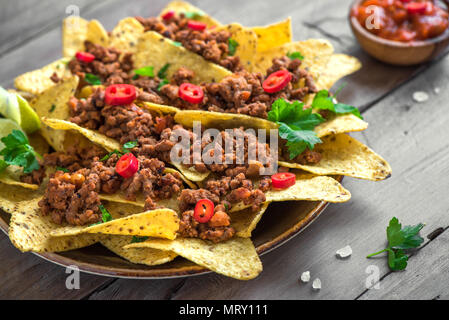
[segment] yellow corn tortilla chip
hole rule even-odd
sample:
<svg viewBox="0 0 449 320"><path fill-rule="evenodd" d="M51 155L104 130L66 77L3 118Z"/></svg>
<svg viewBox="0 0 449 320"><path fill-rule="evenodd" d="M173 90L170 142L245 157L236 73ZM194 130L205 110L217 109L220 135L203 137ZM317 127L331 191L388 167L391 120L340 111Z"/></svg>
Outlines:
<svg viewBox="0 0 449 320"><path fill-rule="evenodd" d="M41 192L24 188L20 186L9 185L4 183L0 183L0 209L6 212L11 214L16 211L17 211L17 207L20 202L35 199L41 196Z"/></svg>
<svg viewBox="0 0 449 320"><path fill-rule="evenodd" d="M202 57L188 50L181 46L177 46L170 40L153 31L149 31L144 33L139 42L137 50L134 57L134 64L136 69L148 66L153 66L155 71L159 71L166 63L170 64L167 73L167 78L170 79L177 70L182 67L186 67L195 72L195 76L191 82L198 84L205 82L216 82L233 73L222 67L207 61Z"/></svg>
<svg viewBox="0 0 449 320"><path fill-rule="evenodd" d="M319 89L324 89L329 90L336 82L342 78L359 70L362 66L360 62L357 58L343 54L333 54L330 58L326 68L319 78L316 84Z"/></svg>
<svg viewBox="0 0 449 320"><path fill-rule="evenodd" d="M136 248L124 249L123 247L131 243L133 236L109 235L111 236L105 236L101 239L100 243L114 253L123 258L133 263L147 265L151 266L163 264L171 261L178 255L172 252L149 248Z"/></svg>
<svg viewBox="0 0 449 320"><path fill-rule="evenodd" d="M156 104L148 102L138 102L137 105L148 110L154 112L158 113L162 115L169 114L173 115L177 113L180 109L170 106Z"/></svg>
<svg viewBox="0 0 449 320"><path fill-rule="evenodd" d="M198 13L193 19L200 22L204 23L209 27L216 26L220 26L221 24L210 16L200 9L194 6L189 3L182 1L172 1L161 11L160 16L164 14L169 11L173 11L178 14L183 13Z"/></svg>
<svg viewBox="0 0 449 320"><path fill-rule="evenodd" d="M174 118L176 122L192 129L194 121L200 121L205 128L214 128L223 129L242 126L246 128L263 129L278 129L278 125L271 121L264 119L241 114L225 113L221 113L208 111L194 110L182 110L175 114ZM331 134L345 133L364 130L368 127L368 123L351 114L346 114L334 117L316 127L315 131L320 138Z"/></svg>
<svg viewBox="0 0 449 320"><path fill-rule="evenodd" d="M54 130L63 130L61 131L73 130L83 135L92 142L97 144L105 148L108 152L115 150L121 150L121 146L119 142L102 134L95 131L89 130L81 127L69 121L54 119L42 118L42 123ZM173 164L180 172L186 179L194 182L203 180L207 177L209 173L200 173L195 170L191 168L186 167L180 164Z"/></svg>
<svg viewBox="0 0 449 320"><path fill-rule="evenodd" d="M292 36L291 17L289 17L283 21L278 22L270 25L250 28L256 33L257 37L257 51L260 52L268 50L274 47L278 47L285 44L293 41Z"/></svg>
<svg viewBox="0 0 449 320"><path fill-rule="evenodd" d="M279 165L287 167L300 169L318 175L343 175L361 179L376 181L382 180L390 177L392 171L390 166L384 159L362 143L346 134L339 134L337 135L328 136L323 139L323 143L315 146L316 151L320 152L322 157L319 163L312 165L304 165L288 162L279 162Z"/></svg>
<svg viewBox="0 0 449 320"><path fill-rule="evenodd" d="M144 27L134 18L129 17L120 21L111 33L109 46L125 52L133 53L137 50L140 37L144 34Z"/></svg>
<svg viewBox="0 0 449 320"><path fill-rule="evenodd" d="M38 204L40 197L32 200L19 202L14 209L10 223L9 232L10 239L14 246L23 252L29 251L38 252L59 252L71 250L88 246L93 244L98 241L99 236L94 234L86 234L75 236L67 236L55 238L50 235L51 231L56 229L58 226L52 222L50 216L42 216Z"/></svg>
<svg viewBox="0 0 449 320"><path fill-rule="evenodd" d="M351 197L350 192L343 187L338 181L330 177L324 176L316 176L304 173L296 173L296 183L292 186L286 189L281 190L271 189L265 192L266 202L297 201L303 200L308 201L324 201L334 203L340 203L349 201ZM249 207L251 205L247 205L242 202L232 206L230 212L237 212Z"/></svg>
<svg viewBox="0 0 449 320"><path fill-rule="evenodd" d="M53 72L57 74L59 78L64 79L72 76L70 71L67 67L68 58L63 58L47 65L40 69L28 72L19 76L14 80L14 84L17 89L30 94L34 95L38 95L51 87L55 86L55 84L50 78L53 74Z"/></svg>
<svg viewBox="0 0 449 320"><path fill-rule="evenodd" d="M86 40L98 45L100 45L104 47L108 47L110 42L108 33L107 32L99 21L94 19L94 20L89 21L88 25L87 26L87 33Z"/></svg>
<svg viewBox="0 0 449 320"><path fill-rule="evenodd" d="M329 41L322 39L311 39L303 41L288 43L278 47L274 47L259 53L253 70L266 74L266 70L272 65L272 59L278 57L284 56L290 52L300 52L304 57L302 67L307 69L312 75L316 82L324 71L325 71L330 58L333 53L334 49Z"/></svg>
<svg viewBox="0 0 449 320"><path fill-rule="evenodd" d="M71 96L73 96L78 85L78 77L74 76L74 77L69 78L48 89L31 101L30 105L35 110L39 117L49 117L57 119L69 119L69 109L67 104ZM65 137L65 131L56 131L46 126L42 126L40 133L55 150L60 151L64 150L63 146Z"/></svg>
<svg viewBox="0 0 449 320"><path fill-rule="evenodd" d="M84 43L87 37L88 29L88 21L80 17L76 16L71 16L66 18L63 22L62 33L62 39L63 57L72 57L79 51L84 51Z"/></svg>
<svg viewBox="0 0 449 320"><path fill-rule="evenodd" d="M235 236L245 238L250 238L252 232L256 227L269 205L269 203L265 203L260 210L253 212L250 208L239 212L235 212L230 214L231 220L231 225L236 231Z"/></svg>
<svg viewBox="0 0 449 320"><path fill-rule="evenodd" d="M173 241L167 240L148 240L144 242L127 245L125 248L151 248L175 252L179 255L199 265L207 268L214 272L240 280L247 280L255 278L262 270L262 265L253 244L249 238L234 238L224 242L216 243L204 240L192 238L179 238Z"/></svg>
<svg viewBox="0 0 449 320"><path fill-rule="evenodd" d="M237 23L233 23L228 25L217 28L217 31L223 30L227 30L231 35L231 39L237 41L238 45L235 52L235 56L239 56L242 66L250 70L251 70L255 61L257 51L258 41L256 32L249 28L245 28L241 25Z"/></svg>
<svg viewBox="0 0 449 320"><path fill-rule="evenodd" d="M67 226L58 228L51 231L51 235L57 237L71 235L77 235L89 233L95 233L119 235L145 236L168 239L172 240L176 238L176 233L179 228L179 219L177 213L170 209L156 209L153 210L131 215L123 218L113 220L100 224L89 226Z"/></svg>

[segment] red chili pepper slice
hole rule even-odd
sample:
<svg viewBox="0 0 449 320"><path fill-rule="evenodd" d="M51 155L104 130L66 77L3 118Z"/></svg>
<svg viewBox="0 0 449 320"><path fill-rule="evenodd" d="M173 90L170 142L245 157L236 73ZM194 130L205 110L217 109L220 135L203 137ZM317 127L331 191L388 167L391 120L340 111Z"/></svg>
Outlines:
<svg viewBox="0 0 449 320"><path fill-rule="evenodd" d="M263 88L265 92L269 93L273 93L277 92L281 90L288 85L288 83L292 80L292 76L290 72L286 70L279 70L279 71L272 73L263 83Z"/></svg>
<svg viewBox="0 0 449 320"><path fill-rule="evenodd" d="M125 84L115 84L107 87L105 91L105 103L108 105L124 105L131 104L136 98L137 94L136 89L133 85Z"/></svg>
<svg viewBox="0 0 449 320"><path fill-rule="evenodd" d="M165 20L170 20L173 16L174 18L175 12L173 11L170 11L166 12L166 13L162 15L162 19Z"/></svg>
<svg viewBox="0 0 449 320"><path fill-rule="evenodd" d="M86 52L77 52L75 55L76 59L81 62L89 63L95 60L95 56L93 54Z"/></svg>
<svg viewBox="0 0 449 320"><path fill-rule="evenodd" d="M202 102L204 97L204 93L201 87L195 85L190 83L183 83L179 88L178 92L178 96L182 99L193 104L198 104Z"/></svg>
<svg viewBox="0 0 449 320"><path fill-rule="evenodd" d="M272 184L273 187L277 189L285 189L295 184L296 180L296 178L295 174L288 172L284 172L282 173L278 173L271 176Z"/></svg>
<svg viewBox="0 0 449 320"><path fill-rule="evenodd" d="M138 171L139 163L138 159L131 153L126 153L128 154L123 155L118 161L116 165L116 172L121 176L124 178L129 178L131 177Z"/></svg>
<svg viewBox="0 0 449 320"><path fill-rule="evenodd" d="M211 200L207 199L202 199L197 202L197 203L194 210L194 214L193 216L196 221L200 223L206 223L211 219L214 214L214 204Z"/></svg>
<svg viewBox="0 0 449 320"><path fill-rule="evenodd" d="M206 29L207 25L204 23L192 20L189 20L187 25L190 29L198 31L202 31Z"/></svg>
<svg viewBox="0 0 449 320"><path fill-rule="evenodd" d="M411 2L406 5L408 13L413 14L423 14L426 12L427 4L426 2Z"/></svg>

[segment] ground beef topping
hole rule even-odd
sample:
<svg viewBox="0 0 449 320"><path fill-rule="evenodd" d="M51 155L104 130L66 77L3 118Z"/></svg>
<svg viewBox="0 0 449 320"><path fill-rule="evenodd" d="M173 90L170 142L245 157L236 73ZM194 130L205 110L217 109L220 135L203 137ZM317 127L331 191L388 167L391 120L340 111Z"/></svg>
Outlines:
<svg viewBox="0 0 449 320"><path fill-rule="evenodd" d="M163 36L177 42L179 42L187 49L202 56L207 60L220 65L234 72L242 69L239 57L229 55L229 46L228 42L232 35L227 30L216 31L210 30L199 31L193 30L188 27L189 20L182 13L179 15L175 15L171 18L167 20L156 17L145 18L141 17L135 17L144 27L146 31L153 31L157 32Z"/></svg>

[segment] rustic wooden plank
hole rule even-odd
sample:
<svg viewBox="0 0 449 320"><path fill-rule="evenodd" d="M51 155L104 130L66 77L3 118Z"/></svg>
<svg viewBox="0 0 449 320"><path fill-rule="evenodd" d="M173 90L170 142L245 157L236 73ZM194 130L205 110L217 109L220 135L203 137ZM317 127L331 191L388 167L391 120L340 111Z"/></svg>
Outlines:
<svg viewBox="0 0 449 320"><path fill-rule="evenodd" d="M387 275L381 282L378 289L372 289L360 297L364 300L368 299L385 300L400 299L423 300L445 300L449 299L449 288L447 285L447 280L449 276L449 260L446 249L449 243L449 232L445 231L433 241L428 244L425 248L416 252L409 260L409 265L406 272L398 272Z"/></svg>
<svg viewBox="0 0 449 320"><path fill-rule="evenodd" d="M87 295L97 288L111 281L111 278L100 277L84 273L80 273L80 290L68 290L65 285L68 274L64 273L66 269L52 263L48 262L37 256L31 253L22 253L13 246L6 235L0 232L0 259L2 262L0 265L0 299L79 299Z"/></svg>
<svg viewBox="0 0 449 320"><path fill-rule="evenodd" d="M446 193L449 183L441 174L449 169L449 143L446 138L448 133L447 124L448 116L445 110L449 86L446 80L449 73L449 58L445 58L420 77L408 83L377 105L363 114L371 126L362 134L354 135L383 155L392 164L393 176L387 181L376 183L346 178L343 183L352 193L352 199L349 203L331 206L316 222L296 238L263 258L264 272L256 279L245 283L215 275L188 279L183 287L174 295L174 299L205 299L212 295L216 299L242 298L267 299L354 299L366 290L366 268L371 265L379 267L381 277L389 272L385 258L365 259L366 254L382 249L386 242L385 229L390 219L395 215L405 224L427 223L421 234L427 235L437 228L449 226L447 211L449 203ZM297 280L302 272L310 269L313 278L320 277L324 288L318 292L313 291L310 284L298 284ZM353 249L353 254L348 260L340 260L335 257L335 251L349 244ZM418 90L426 90L431 98L425 103L413 102L412 93ZM428 285L429 295L445 292L445 280L433 288ZM423 264L419 271L423 278L428 271ZM438 264L439 255L426 257ZM411 280L414 275L405 271L403 277ZM440 87L440 94L434 94L434 87ZM401 298L400 292L395 292L395 298ZM388 276L394 278L396 274Z"/></svg>
<svg viewBox="0 0 449 320"><path fill-rule="evenodd" d="M93 5L97 5L104 0L94 2L86 0L49 0L45 1L27 0L21 1L5 1L2 5L2 9L0 12L0 28L2 32L0 35L0 56L6 52L35 37L39 34L49 29L57 27L61 22L65 14L66 9L69 5L78 7L81 13L88 10Z"/></svg>

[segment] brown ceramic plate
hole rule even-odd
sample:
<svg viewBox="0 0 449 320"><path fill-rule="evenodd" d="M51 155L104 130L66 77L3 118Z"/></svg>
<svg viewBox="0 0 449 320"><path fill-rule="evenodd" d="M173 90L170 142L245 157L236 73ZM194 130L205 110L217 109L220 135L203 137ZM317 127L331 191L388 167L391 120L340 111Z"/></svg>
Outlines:
<svg viewBox="0 0 449 320"><path fill-rule="evenodd" d="M62 266L77 265L81 271L104 276L128 278L155 279L188 276L212 272L180 257L169 263L153 267L131 263L114 254L98 243L92 246L61 253L35 253L41 258ZM280 246L298 234L318 218L327 206L327 202L311 202L301 201L299 202L284 202L271 204L253 233L252 239L260 256ZM10 215L0 210L0 227L7 235ZM341 183L342 177L337 178Z"/></svg>

